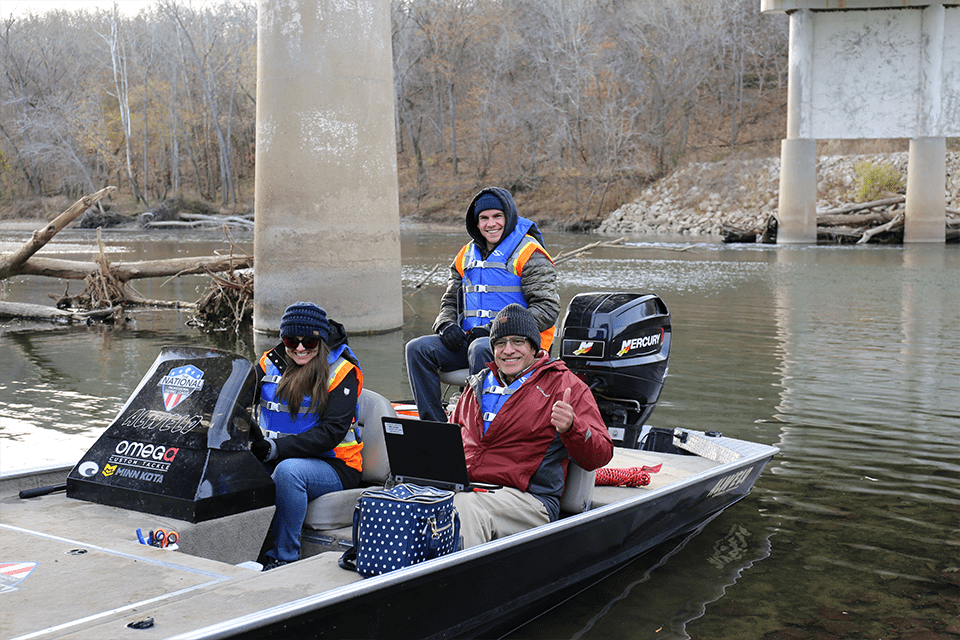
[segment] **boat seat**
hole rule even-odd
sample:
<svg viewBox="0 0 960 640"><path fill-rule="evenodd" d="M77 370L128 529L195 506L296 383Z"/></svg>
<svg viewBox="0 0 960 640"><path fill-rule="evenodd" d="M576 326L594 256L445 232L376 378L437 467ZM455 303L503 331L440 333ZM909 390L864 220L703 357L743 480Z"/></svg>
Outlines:
<svg viewBox="0 0 960 640"><path fill-rule="evenodd" d="M363 467L361 487L328 493L309 502L303 526L317 530L330 530L352 525L354 507L364 489L374 486L383 487L390 474L390 467L384 440L381 417L396 417L396 413L390 401L383 396L367 389L363 389L358 400L358 423L363 444Z"/></svg>
<svg viewBox="0 0 960 640"><path fill-rule="evenodd" d="M560 500L560 512L568 514L577 514L589 510L592 505L592 497L595 485L596 471L586 471L571 459L569 463L563 493Z"/></svg>
<svg viewBox="0 0 960 640"><path fill-rule="evenodd" d="M467 368L450 371L440 371L440 381L444 384L463 388L467 386L467 381L470 375L470 370Z"/></svg>

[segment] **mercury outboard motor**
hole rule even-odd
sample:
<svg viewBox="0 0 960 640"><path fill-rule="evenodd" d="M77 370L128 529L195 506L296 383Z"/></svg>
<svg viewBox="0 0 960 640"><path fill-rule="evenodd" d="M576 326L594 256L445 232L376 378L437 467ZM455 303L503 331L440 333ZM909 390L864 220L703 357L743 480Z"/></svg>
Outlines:
<svg viewBox="0 0 960 640"><path fill-rule="evenodd" d="M655 408L667 373L671 334L671 323L668 309L659 297L650 293L617 292L613 293L581 293L572 298L563 322L561 346L561 357L571 371L581 377L592 390L605 423L616 445L636 449L642 427Z"/></svg>

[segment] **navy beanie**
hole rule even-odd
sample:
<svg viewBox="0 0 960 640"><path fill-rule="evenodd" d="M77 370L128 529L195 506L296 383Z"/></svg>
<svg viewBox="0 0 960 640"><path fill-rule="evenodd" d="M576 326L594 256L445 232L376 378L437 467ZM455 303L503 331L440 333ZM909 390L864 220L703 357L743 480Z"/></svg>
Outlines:
<svg viewBox="0 0 960 640"><path fill-rule="evenodd" d="M280 337L292 336L311 337L318 337L326 343L329 335L329 324L324 309L311 302L298 302L287 307L282 317L280 325Z"/></svg>
<svg viewBox="0 0 960 640"><path fill-rule="evenodd" d="M504 211L504 206L501 200L494 193L488 192L480 196L476 201L474 205L474 215L478 216L480 212L492 209Z"/></svg>
<svg viewBox="0 0 960 640"><path fill-rule="evenodd" d="M523 336L532 342L537 350L540 350L541 338L536 319L530 311L517 303L512 303L502 309L491 322L490 340L491 344L499 339L511 336Z"/></svg>

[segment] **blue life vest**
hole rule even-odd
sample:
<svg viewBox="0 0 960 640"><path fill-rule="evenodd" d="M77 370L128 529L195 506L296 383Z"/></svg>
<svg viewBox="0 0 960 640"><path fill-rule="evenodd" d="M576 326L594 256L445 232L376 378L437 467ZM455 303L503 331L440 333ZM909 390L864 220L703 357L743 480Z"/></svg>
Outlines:
<svg viewBox="0 0 960 640"><path fill-rule="evenodd" d="M532 369L525 374L521 376L505 387L501 386L494 372L489 370L484 378L482 388L481 409L485 433L501 408L512 394L532 375L536 369Z"/></svg>
<svg viewBox="0 0 960 640"><path fill-rule="evenodd" d="M300 434L315 426L319 420L320 406L310 407L311 399L308 395L302 399L300 409L292 419L288 405L277 397L277 388L282 374L269 358L263 357L261 362L266 372L261 381L260 426L272 437ZM343 357L345 351L354 356L348 345L342 345L328 355L329 375L328 390L335 388L350 370L355 369L361 374L358 366ZM361 441L354 421L340 445L357 445ZM324 454L327 458L336 456L336 452L332 450Z"/></svg>
<svg viewBox="0 0 960 640"><path fill-rule="evenodd" d="M463 307L461 327L465 332L479 325L488 324L501 309L511 303L517 303L524 307L528 306L521 289L521 277L522 267L534 251L539 251L550 257L540 244L533 238L527 235L528 230L537 226L531 220L520 217L513 231L483 260L477 242L470 242L462 249L456 260L457 268L463 278Z"/></svg>

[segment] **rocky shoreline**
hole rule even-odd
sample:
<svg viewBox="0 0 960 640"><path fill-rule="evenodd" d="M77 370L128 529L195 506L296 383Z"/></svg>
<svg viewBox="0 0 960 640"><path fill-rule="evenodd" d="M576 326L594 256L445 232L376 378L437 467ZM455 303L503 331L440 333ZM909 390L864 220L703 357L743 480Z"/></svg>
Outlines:
<svg viewBox="0 0 960 640"><path fill-rule="evenodd" d="M685 166L646 189L637 201L623 205L598 226L596 233L610 234L720 236L722 226L728 225L745 229L762 228L769 216L777 213L780 166L779 157L749 160L726 160L714 163L696 163ZM908 160L906 152L879 154L820 156L817 163L817 211L821 213L853 204L857 175L853 165L863 161L890 165L898 170L905 184ZM947 187L947 208L960 210L960 152L948 152L946 159Z"/></svg>

